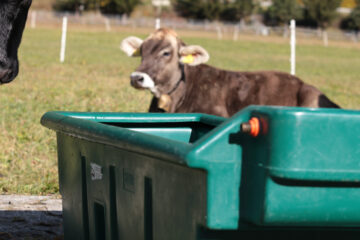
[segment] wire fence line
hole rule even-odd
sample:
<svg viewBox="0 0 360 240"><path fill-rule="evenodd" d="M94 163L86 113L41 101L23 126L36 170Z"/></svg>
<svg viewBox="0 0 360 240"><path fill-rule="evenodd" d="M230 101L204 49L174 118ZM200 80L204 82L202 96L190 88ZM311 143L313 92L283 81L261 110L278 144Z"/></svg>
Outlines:
<svg viewBox="0 0 360 240"><path fill-rule="evenodd" d="M127 27L155 28L156 22L156 18L144 17L129 18L124 15L104 15L97 13L92 13L78 14L63 12L56 12L40 10L32 10L29 15L31 28L35 28L37 24L54 24L61 25L64 16L67 16L69 24L96 26L103 26L106 31L111 31L112 27L122 26ZM288 37L289 33L289 28L285 27L272 27L266 26L260 21L258 17L254 16L250 24L238 23L228 23L204 21L187 20L178 18L165 18L161 19L161 26L175 29L201 31L214 32L221 39L224 35L231 36L236 40L238 34L250 34L266 36L274 35ZM357 32L336 30L327 32L329 41L348 41L357 42L360 40L360 36ZM322 32L316 29L297 27L296 30L296 34L298 38L307 38L322 39Z"/></svg>

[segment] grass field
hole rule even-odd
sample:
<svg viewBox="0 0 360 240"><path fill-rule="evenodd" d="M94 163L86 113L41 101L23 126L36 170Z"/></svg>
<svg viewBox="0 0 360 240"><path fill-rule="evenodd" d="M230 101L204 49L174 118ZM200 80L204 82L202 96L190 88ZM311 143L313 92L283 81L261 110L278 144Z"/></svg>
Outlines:
<svg viewBox="0 0 360 240"><path fill-rule="evenodd" d="M0 193L45 194L58 193L56 148L55 133L41 126L38 121L45 112L54 110L75 111L102 111L137 112L146 111L151 97L149 93L132 89L129 84L128 76L139 63L139 59L126 57L118 48L121 39L135 31L135 35L145 37L149 30L116 29L109 33L99 29L69 28L67 56L65 64L59 64L60 28L43 27L36 29L26 29L20 51L21 67L19 77L12 83L0 87L0 137L1 141L0 158ZM324 91L329 97L345 108L360 109L360 57L360 46L352 43L331 43L329 48L322 47L321 42L300 40L297 50L297 75ZM269 69L289 71L289 53L288 40L281 38L241 36L239 41L226 40L220 41L211 33L179 32L185 42L204 46L211 54L210 64L223 68L237 70L258 70Z"/></svg>

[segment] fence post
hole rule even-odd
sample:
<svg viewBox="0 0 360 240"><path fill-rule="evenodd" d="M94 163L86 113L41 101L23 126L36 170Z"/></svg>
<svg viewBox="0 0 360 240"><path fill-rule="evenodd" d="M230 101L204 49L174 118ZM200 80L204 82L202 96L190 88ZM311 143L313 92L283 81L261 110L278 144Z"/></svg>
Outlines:
<svg viewBox="0 0 360 240"><path fill-rule="evenodd" d="M37 12L36 11L32 11L31 14L31 27L32 29L36 28L36 22Z"/></svg>
<svg viewBox="0 0 360 240"><path fill-rule="evenodd" d="M155 28L156 30L160 28L161 27L161 23L160 18L156 18L155 23Z"/></svg>
<svg viewBox="0 0 360 240"><path fill-rule="evenodd" d="M223 39L223 36L221 27L217 24L216 25L216 30L218 39L221 40Z"/></svg>
<svg viewBox="0 0 360 240"><path fill-rule="evenodd" d="M323 32L323 38L324 46L327 47L328 47L328 33L326 29L324 30L323 30L322 34Z"/></svg>
<svg viewBox="0 0 360 240"><path fill-rule="evenodd" d="M290 23L290 29L291 33L290 42L291 54L290 58L291 66L291 75L295 75L296 59L296 24L295 20L291 20Z"/></svg>
<svg viewBox="0 0 360 240"><path fill-rule="evenodd" d="M237 41L238 39L240 25L239 27L240 24L237 24L234 26L234 30L233 41Z"/></svg>
<svg viewBox="0 0 360 240"><path fill-rule="evenodd" d="M63 17L62 32L61 44L60 55L60 61L62 64L65 60L66 41L67 29L67 24L68 20L66 16Z"/></svg>
<svg viewBox="0 0 360 240"><path fill-rule="evenodd" d="M111 30L111 26L110 21L106 16L104 20L105 22L105 27L107 32L110 32Z"/></svg>

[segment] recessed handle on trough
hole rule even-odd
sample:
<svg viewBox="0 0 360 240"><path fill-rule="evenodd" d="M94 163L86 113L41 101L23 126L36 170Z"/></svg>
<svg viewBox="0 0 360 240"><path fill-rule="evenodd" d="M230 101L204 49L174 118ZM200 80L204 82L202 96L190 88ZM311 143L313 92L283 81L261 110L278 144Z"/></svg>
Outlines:
<svg viewBox="0 0 360 240"><path fill-rule="evenodd" d="M252 117L249 121L241 124L241 131L250 135L253 137L257 137L259 135L260 131L260 120L258 118L254 117Z"/></svg>

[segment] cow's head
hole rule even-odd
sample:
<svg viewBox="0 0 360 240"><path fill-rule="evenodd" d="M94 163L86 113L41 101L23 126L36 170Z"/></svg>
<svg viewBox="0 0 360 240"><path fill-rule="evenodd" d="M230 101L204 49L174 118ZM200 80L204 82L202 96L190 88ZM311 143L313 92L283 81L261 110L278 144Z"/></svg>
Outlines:
<svg viewBox="0 0 360 240"><path fill-rule="evenodd" d="M209 55L205 49L199 46L191 45L187 46L179 39L174 31L167 29L159 29L144 40L134 37L129 37L123 40L121 44L121 49L129 56L141 56L141 64L131 75L131 85L138 89L148 89L157 97L171 93L184 76L183 77L184 64L195 66L207 62L209 58Z"/></svg>
<svg viewBox="0 0 360 240"><path fill-rule="evenodd" d="M18 58L18 48L20 44L22 35L27 17L29 7L30 7L32 0L1 0L0 3L0 84L7 83L13 80L17 76L19 67Z"/></svg>

